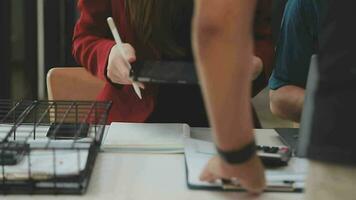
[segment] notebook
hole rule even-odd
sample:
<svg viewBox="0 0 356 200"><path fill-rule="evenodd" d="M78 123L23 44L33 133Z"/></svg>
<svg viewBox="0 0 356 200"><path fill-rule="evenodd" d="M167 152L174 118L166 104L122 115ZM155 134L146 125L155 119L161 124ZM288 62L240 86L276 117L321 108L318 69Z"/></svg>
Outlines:
<svg viewBox="0 0 356 200"><path fill-rule="evenodd" d="M113 122L110 126L108 131L104 136L102 145L101 149L104 151L125 152L132 153L184 153L184 138L190 138L190 127L186 124L170 124L148 123L123 123Z"/></svg>
<svg viewBox="0 0 356 200"><path fill-rule="evenodd" d="M240 186L235 184L231 184L221 181L221 180L213 183L203 182L198 179L202 171L209 160L211 158L216 154L215 146L212 142L196 139L189 138L185 140L185 152L187 179L187 184L190 189L198 189L221 190L243 190ZM290 161L288 166L284 167L269 169L266 170L267 187L266 191L293 192L298 192L303 190L305 185L305 181L307 170L307 160L299 158L292 158Z"/></svg>

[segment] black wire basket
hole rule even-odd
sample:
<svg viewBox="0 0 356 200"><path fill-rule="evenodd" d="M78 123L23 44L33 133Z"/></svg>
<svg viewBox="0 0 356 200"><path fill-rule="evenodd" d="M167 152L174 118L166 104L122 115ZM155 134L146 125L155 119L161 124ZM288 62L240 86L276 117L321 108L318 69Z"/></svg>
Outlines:
<svg viewBox="0 0 356 200"><path fill-rule="evenodd" d="M7 194L82 194L86 191L94 165L96 157L99 151L107 121L108 114L112 102L59 101L23 101L0 100L0 193Z"/></svg>

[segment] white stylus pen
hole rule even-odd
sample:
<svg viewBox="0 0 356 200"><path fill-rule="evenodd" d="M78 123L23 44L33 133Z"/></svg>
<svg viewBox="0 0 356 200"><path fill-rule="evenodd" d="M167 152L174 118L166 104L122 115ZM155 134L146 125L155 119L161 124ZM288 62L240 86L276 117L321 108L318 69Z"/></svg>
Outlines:
<svg viewBox="0 0 356 200"><path fill-rule="evenodd" d="M126 63L125 64L131 68L131 64L125 59L125 54L122 43L123 44L118 31L114 22L113 18L112 17L108 17L107 20L109 26L115 40L119 48L120 53L123 59ZM142 95L139 86L136 84L138 83L133 82L132 84L135 92L140 99L142 99Z"/></svg>

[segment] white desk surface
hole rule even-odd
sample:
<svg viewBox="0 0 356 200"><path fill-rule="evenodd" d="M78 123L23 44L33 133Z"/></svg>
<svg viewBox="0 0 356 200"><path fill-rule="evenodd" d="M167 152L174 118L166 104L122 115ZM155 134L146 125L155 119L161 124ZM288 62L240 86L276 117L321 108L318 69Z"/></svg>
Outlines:
<svg viewBox="0 0 356 200"><path fill-rule="evenodd" d="M52 195L16 195L0 196L0 199L18 200L25 199L58 199L62 200L73 199L92 199L125 200L186 200L209 199L223 200L227 199L242 200L298 200L303 198L303 194L299 193L265 193L259 196L252 196L243 192L225 192L189 190L186 185L186 179L184 157L183 155L162 155L140 154L108 153L100 153L97 159L88 190L85 195L81 196L60 195L56 196Z"/></svg>

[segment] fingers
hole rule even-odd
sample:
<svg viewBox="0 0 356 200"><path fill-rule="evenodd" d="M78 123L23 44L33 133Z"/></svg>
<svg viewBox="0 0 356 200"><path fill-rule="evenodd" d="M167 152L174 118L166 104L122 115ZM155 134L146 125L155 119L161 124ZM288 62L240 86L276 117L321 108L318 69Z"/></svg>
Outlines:
<svg viewBox="0 0 356 200"><path fill-rule="evenodd" d="M111 81L115 83L127 85L128 84L132 84L132 81L129 76L130 76L130 67L127 63L126 59L132 62L136 61L135 51L133 47L131 45L127 44L123 44L123 45L124 46L120 47L116 45L112 48L110 53L109 58L107 70L107 76ZM124 58L123 56L120 48L123 48L123 49L125 53Z"/></svg>
<svg viewBox="0 0 356 200"><path fill-rule="evenodd" d="M216 181L217 179L218 181L218 177L217 177L212 173L209 171L204 171L201 176L200 179L202 181L212 183Z"/></svg>
<svg viewBox="0 0 356 200"><path fill-rule="evenodd" d="M246 169L244 175L240 180L241 185L247 190L252 193L258 194L263 192L266 183L264 173L264 168L260 160L256 154L251 160L246 163Z"/></svg>
<svg viewBox="0 0 356 200"><path fill-rule="evenodd" d="M202 173L200 177L200 181L213 182L219 179L225 179L229 180L236 179L239 183L244 188L251 193L256 194L263 192L265 185L264 170L262 164L257 155L247 162L241 165L231 165L222 160L221 158L216 156L209 161Z"/></svg>
<svg viewBox="0 0 356 200"><path fill-rule="evenodd" d="M123 50L124 48L125 55L124 55L126 60L130 63L132 63L136 61L136 54L135 50L130 44L126 43L123 44ZM144 84L139 82L134 82L140 87L138 88L145 89L145 85ZM126 77L129 77L129 73L127 74L122 74ZM130 78L130 82L132 83L132 81Z"/></svg>
<svg viewBox="0 0 356 200"><path fill-rule="evenodd" d="M122 46L124 50L124 54L125 52L124 56L126 60L130 63L132 63L136 61L136 55L135 50L130 44L126 43L125 42Z"/></svg>
<svg viewBox="0 0 356 200"><path fill-rule="evenodd" d="M259 184L257 183L247 184L240 182L241 186L251 193L254 194L259 194L263 193L263 192L265 188L265 183L261 184L263 183Z"/></svg>
<svg viewBox="0 0 356 200"><path fill-rule="evenodd" d="M134 82L140 87L138 88L145 89L145 85L143 83L139 82Z"/></svg>
<svg viewBox="0 0 356 200"><path fill-rule="evenodd" d="M130 67L126 61L133 62L136 60L135 51L133 47L129 44L125 43L122 47L114 46L111 51L109 57L107 71L107 76L112 82L124 85L130 85L134 82L133 81L130 77ZM141 89L145 89L145 88L144 84L140 83L136 83ZM122 55L120 47L121 48L123 48L124 52L124 56Z"/></svg>
<svg viewBox="0 0 356 200"><path fill-rule="evenodd" d="M209 170L211 169L205 168L200 176L200 180L202 181L209 182L213 182L215 181L217 177Z"/></svg>
<svg viewBox="0 0 356 200"><path fill-rule="evenodd" d="M254 56L252 61L253 65L253 69L252 78L254 80L260 75L263 70L263 61L258 57Z"/></svg>
<svg viewBox="0 0 356 200"><path fill-rule="evenodd" d="M131 84L132 81L129 78L129 69L126 68L128 67L121 67L124 65L122 65L123 63L119 61L115 61L108 66L107 71L107 75L110 80L115 83L124 84Z"/></svg>
<svg viewBox="0 0 356 200"><path fill-rule="evenodd" d="M128 79L122 78L122 77L115 74L111 75L108 76L113 83L115 83L123 85L129 85L133 83Z"/></svg>
<svg viewBox="0 0 356 200"><path fill-rule="evenodd" d="M220 178L222 178L217 175L217 173L220 171L218 167L217 167L219 160L219 158L217 157L215 157L210 160L209 161L202 173L199 180L209 182L213 182Z"/></svg>

